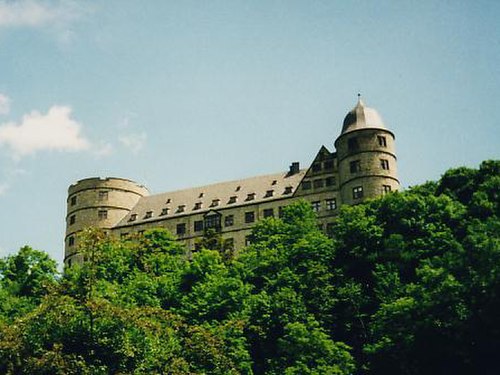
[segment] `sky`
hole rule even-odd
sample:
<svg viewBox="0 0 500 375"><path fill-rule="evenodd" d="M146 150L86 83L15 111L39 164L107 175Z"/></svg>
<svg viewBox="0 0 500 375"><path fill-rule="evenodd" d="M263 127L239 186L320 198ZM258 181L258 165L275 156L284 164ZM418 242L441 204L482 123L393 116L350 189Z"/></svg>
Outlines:
<svg viewBox="0 0 500 375"><path fill-rule="evenodd" d="M347 113L355 104L360 92L366 105L375 108L396 136L399 175L403 188L439 178L448 168L462 166L477 167L481 161L500 157L500 3L496 1L413 1L277 0L149 1L0 0L0 258L26 245L48 252L57 262L62 262L67 186L80 179L95 176L125 177L146 185L152 193L156 193L286 170L293 160L307 167L323 144L331 150Z"/></svg>

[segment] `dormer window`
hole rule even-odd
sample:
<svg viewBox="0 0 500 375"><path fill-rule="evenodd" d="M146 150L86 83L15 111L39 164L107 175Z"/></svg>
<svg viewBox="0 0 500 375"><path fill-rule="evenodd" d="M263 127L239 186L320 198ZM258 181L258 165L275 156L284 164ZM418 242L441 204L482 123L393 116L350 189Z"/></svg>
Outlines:
<svg viewBox="0 0 500 375"><path fill-rule="evenodd" d="M273 186L277 184L277 180L273 180L271 184L272 186L273 184Z"/></svg>
<svg viewBox="0 0 500 375"><path fill-rule="evenodd" d="M292 186L287 186L287 188L286 186L283 194L291 194L292 192Z"/></svg>
<svg viewBox="0 0 500 375"><path fill-rule="evenodd" d="M255 193L249 193L247 196L246 201L250 201L255 199Z"/></svg>
<svg viewBox="0 0 500 375"><path fill-rule="evenodd" d="M171 198L169 198L166 200L166 204L172 203L171 202Z"/></svg>
<svg viewBox="0 0 500 375"><path fill-rule="evenodd" d="M267 190L264 197L266 198L271 197L274 195L274 190Z"/></svg>
<svg viewBox="0 0 500 375"><path fill-rule="evenodd" d="M204 197L204 193L202 192L201 192L198 197L199 198L203 198Z"/></svg>
<svg viewBox="0 0 500 375"><path fill-rule="evenodd" d="M220 199L214 199L211 204L210 207L214 207L219 206L220 202Z"/></svg>
<svg viewBox="0 0 500 375"><path fill-rule="evenodd" d="M198 210L202 208L202 202L196 202L194 206L193 210Z"/></svg>
<svg viewBox="0 0 500 375"><path fill-rule="evenodd" d="M241 190L241 186L237 186L235 190L237 192Z"/></svg>
<svg viewBox="0 0 500 375"><path fill-rule="evenodd" d="M231 196L228 201L228 204L233 204L237 202L237 196Z"/></svg>
<svg viewBox="0 0 500 375"><path fill-rule="evenodd" d="M136 221L137 219L137 214L133 213L135 214L131 214L129 220L129 222Z"/></svg>
<svg viewBox="0 0 500 375"><path fill-rule="evenodd" d="M177 213L181 213L185 211L185 205L179 205L177 211Z"/></svg>
<svg viewBox="0 0 500 375"><path fill-rule="evenodd" d="M144 219L148 219L152 217L153 213L153 211L147 211L144 217Z"/></svg>
<svg viewBox="0 0 500 375"><path fill-rule="evenodd" d="M163 216L168 215L169 211L169 208L163 208L160 214L160 216Z"/></svg>

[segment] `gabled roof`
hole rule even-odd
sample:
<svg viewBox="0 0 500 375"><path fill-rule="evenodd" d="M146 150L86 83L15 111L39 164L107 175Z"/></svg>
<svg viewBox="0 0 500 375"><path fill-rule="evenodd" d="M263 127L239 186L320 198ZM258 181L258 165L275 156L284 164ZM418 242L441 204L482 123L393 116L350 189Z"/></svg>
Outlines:
<svg viewBox="0 0 500 375"><path fill-rule="evenodd" d="M226 208L275 200L292 196L303 178L306 170L300 170L299 172L291 175L286 172L275 174L254 177L181 190L142 197L135 206L116 226L124 226L147 222L200 213L206 213L211 210L218 210ZM144 214L149 211L154 211L151 218L144 219ZM170 208L167 215L161 215L163 208ZM185 207L182 212L177 212L180 205ZM130 216L137 214L136 219L132 221ZM272 191L272 196L267 192ZM233 199L236 202L230 203Z"/></svg>

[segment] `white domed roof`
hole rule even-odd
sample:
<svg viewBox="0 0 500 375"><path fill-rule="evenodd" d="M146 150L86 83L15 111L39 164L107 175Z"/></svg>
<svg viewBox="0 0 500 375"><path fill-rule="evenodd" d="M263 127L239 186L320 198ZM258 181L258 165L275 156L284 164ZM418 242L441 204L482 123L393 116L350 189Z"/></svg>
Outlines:
<svg viewBox="0 0 500 375"><path fill-rule="evenodd" d="M357 130L368 128L375 128L387 130L380 116L376 110L365 106L362 100L358 98L358 103L346 116L343 123L342 134L343 134Z"/></svg>

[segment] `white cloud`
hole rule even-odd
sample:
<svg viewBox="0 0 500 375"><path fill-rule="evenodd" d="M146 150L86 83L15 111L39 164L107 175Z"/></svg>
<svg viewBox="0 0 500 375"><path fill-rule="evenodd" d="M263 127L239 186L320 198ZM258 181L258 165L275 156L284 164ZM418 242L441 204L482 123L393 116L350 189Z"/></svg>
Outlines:
<svg viewBox="0 0 500 375"><path fill-rule="evenodd" d="M113 151L113 147L111 143L102 143L94 147L92 152L95 157L99 158L104 157L110 155Z"/></svg>
<svg viewBox="0 0 500 375"><path fill-rule="evenodd" d="M4 94L0 93L0 115L4 114L8 114L10 111L10 107L11 99L7 96Z"/></svg>
<svg viewBox="0 0 500 375"><path fill-rule="evenodd" d="M141 133L139 134L130 134L119 137L119 141L126 147L130 149L133 153L138 153L144 146L147 137L145 133Z"/></svg>
<svg viewBox="0 0 500 375"><path fill-rule="evenodd" d="M24 116L20 124L11 123L0 124L0 146L4 144L8 146L13 152L14 158L19 158L26 155L33 154L39 151L47 151L51 150L62 151L81 151L90 148L90 142L81 135L81 124L71 118L71 108L66 106L52 106L46 114L42 114L36 111Z"/></svg>
<svg viewBox="0 0 500 375"><path fill-rule="evenodd" d="M46 1L38 0L28 0L6 1L0 0L0 27L43 27L47 26L51 27L64 25L69 23L79 17L82 13L82 9L76 2L67 0Z"/></svg>

